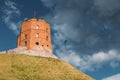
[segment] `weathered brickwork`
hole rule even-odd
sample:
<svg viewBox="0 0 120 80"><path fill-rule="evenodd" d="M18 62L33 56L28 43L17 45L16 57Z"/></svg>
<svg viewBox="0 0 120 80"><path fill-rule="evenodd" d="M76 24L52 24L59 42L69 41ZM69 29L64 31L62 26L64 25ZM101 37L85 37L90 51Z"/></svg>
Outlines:
<svg viewBox="0 0 120 80"><path fill-rule="evenodd" d="M37 47L41 46L41 47L50 49L52 51L51 37L50 34L50 25L43 19L42 19L33 18L29 19L25 21L24 20L21 26L21 31L19 36L18 37L18 42L17 47L24 46L26 46L28 50L36 50L37 48Z"/></svg>

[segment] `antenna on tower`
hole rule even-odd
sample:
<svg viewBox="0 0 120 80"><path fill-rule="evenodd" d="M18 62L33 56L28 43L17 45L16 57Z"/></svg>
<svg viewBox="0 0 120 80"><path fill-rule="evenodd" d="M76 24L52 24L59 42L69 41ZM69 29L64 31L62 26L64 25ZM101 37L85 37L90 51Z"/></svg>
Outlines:
<svg viewBox="0 0 120 80"><path fill-rule="evenodd" d="M34 18L37 18L37 13L38 12L34 11Z"/></svg>

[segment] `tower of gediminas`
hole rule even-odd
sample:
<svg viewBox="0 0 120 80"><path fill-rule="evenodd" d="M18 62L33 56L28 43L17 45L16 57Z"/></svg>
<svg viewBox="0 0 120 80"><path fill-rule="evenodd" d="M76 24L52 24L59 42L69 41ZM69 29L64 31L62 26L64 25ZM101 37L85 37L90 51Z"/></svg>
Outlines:
<svg viewBox="0 0 120 80"><path fill-rule="evenodd" d="M51 37L50 24L44 19L42 19L38 18L40 19L33 17L35 18L31 18L27 20L24 20L21 25L21 28L20 33L18 37L17 46L16 48L5 51L2 51L2 53L15 54L24 54L36 56L49 57L54 58L58 58L53 54L52 49Z"/></svg>
<svg viewBox="0 0 120 80"><path fill-rule="evenodd" d="M51 37L50 24L44 19L40 19L33 17L35 18L31 18L22 22L21 27L20 33L18 37L17 47L16 48L5 51L2 51L2 53L15 54L24 54L36 56L49 57L54 58L58 58L53 54L52 49Z"/></svg>
<svg viewBox="0 0 120 80"><path fill-rule="evenodd" d="M52 51L51 37L50 34L50 24L48 23L43 19L32 18L27 20L26 20L22 22L21 27L20 35L18 37L18 42L17 47L18 47L22 46L27 48L29 50L36 50L38 47L47 48L51 51Z"/></svg>
<svg viewBox="0 0 120 80"><path fill-rule="evenodd" d="M51 36L50 25L45 19L37 18L37 16L34 12L34 18L31 18L23 21L21 24L20 34L19 34L17 42L17 46L16 48L4 51L2 51L2 53L15 54L24 54L36 56L48 57L55 58L59 58L53 54L52 49Z"/></svg>

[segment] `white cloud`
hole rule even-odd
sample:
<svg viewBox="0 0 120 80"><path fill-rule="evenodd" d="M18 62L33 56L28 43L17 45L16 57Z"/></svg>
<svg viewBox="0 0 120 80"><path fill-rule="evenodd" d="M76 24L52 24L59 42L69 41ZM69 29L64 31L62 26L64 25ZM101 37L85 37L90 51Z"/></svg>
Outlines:
<svg viewBox="0 0 120 80"><path fill-rule="evenodd" d="M111 60L118 59L120 58L120 56L117 51L113 50L108 51L107 53L103 52L99 52L91 56L91 61L93 61L99 63L106 62Z"/></svg>
<svg viewBox="0 0 120 80"><path fill-rule="evenodd" d="M113 75L109 77L102 79L103 80L120 80L120 72L119 74Z"/></svg>
<svg viewBox="0 0 120 80"><path fill-rule="evenodd" d="M76 66L80 66L80 62L81 60L79 56L80 55L75 54L74 52L69 50L66 54L67 55L61 54L59 55L63 57L60 58L68 62L69 62L74 65ZM68 53L69 53L69 54L68 55Z"/></svg>
<svg viewBox="0 0 120 80"><path fill-rule="evenodd" d="M100 52L96 53L91 56L88 56L87 61L88 59L87 63L86 61L87 65L84 65L80 67L84 70L86 70L87 68L84 68L84 66L88 66L88 69L88 70L92 69L93 70L97 68L100 68L104 65L109 64L109 66L110 66L113 68L118 66L119 64L118 65L117 61L120 61L120 54L115 50L110 50L107 52ZM114 65L113 63L114 61ZM111 64L112 64L113 65L111 65ZM116 64L117 64L117 65L116 66Z"/></svg>
<svg viewBox="0 0 120 80"><path fill-rule="evenodd" d="M4 14L2 18L3 22L6 24L9 29L10 29L17 35L19 34L20 22L22 21L15 22L17 21L12 19L17 19L20 15L21 13L19 9L17 8L17 4L16 3L9 0L5 0L4 3L5 5L2 10Z"/></svg>
<svg viewBox="0 0 120 80"><path fill-rule="evenodd" d="M113 69L114 68L119 66L119 63L118 63L120 60L120 54L115 50L111 50L107 52L99 52L94 54L90 56L91 55L81 56L80 56L76 53L70 50L66 51L68 50L64 51L65 53L66 54L62 53L60 52L62 51L58 51L56 52L60 54L58 54L61 58L62 59L68 62L77 67L79 67L80 70L84 71L89 70L90 71L94 71L95 69L102 68L103 65L109 64L109 67L110 65Z"/></svg>
<svg viewBox="0 0 120 80"><path fill-rule="evenodd" d="M119 66L119 63L118 62L114 62L114 61L110 63L110 66L113 68L115 68Z"/></svg>

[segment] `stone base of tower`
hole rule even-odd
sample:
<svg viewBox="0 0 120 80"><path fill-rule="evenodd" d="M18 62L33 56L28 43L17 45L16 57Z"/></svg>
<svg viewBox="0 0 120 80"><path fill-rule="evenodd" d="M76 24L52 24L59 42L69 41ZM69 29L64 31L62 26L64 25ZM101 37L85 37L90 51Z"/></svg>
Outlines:
<svg viewBox="0 0 120 80"><path fill-rule="evenodd" d="M52 51L47 48L43 48L40 46L34 47L36 48L32 50L28 50L27 47L19 46L21 47L19 47L9 50L1 52L0 53L13 54L24 54L28 55L37 56L46 57L59 59L52 53Z"/></svg>

